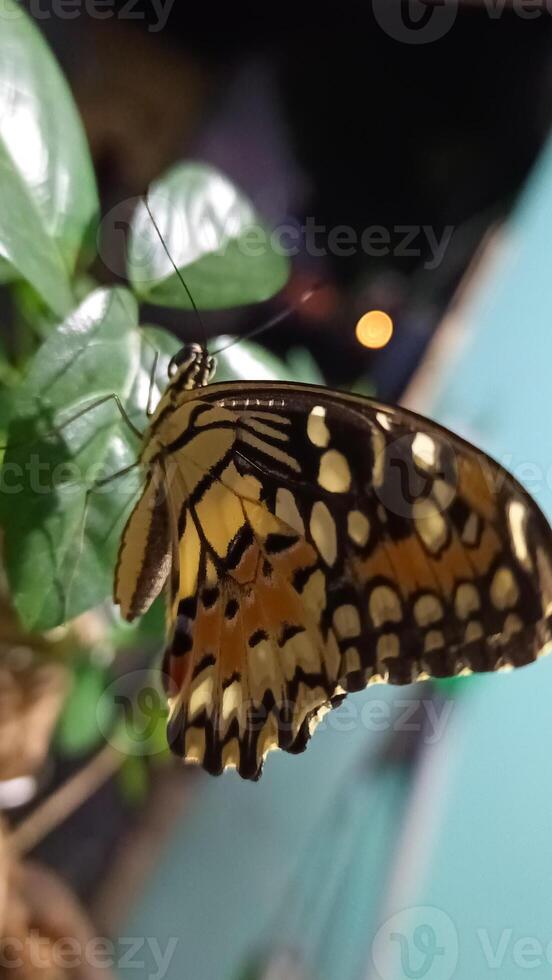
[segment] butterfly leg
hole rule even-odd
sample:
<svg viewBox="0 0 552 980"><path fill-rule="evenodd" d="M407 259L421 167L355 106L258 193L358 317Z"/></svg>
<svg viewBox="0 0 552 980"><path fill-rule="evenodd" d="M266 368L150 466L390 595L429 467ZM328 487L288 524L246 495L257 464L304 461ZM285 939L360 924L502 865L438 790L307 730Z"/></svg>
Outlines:
<svg viewBox="0 0 552 980"><path fill-rule="evenodd" d="M154 357L149 377L148 397L146 405L146 414L149 419L154 414L154 410L152 406L153 394L155 387L155 380L160 357L159 350L142 330L141 337L141 341L149 346L153 351Z"/></svg>
<svg viewBox="0 0 552 980"><path fill-rule="evenodd" d="M105 404L109 401L113 401L119 412L123 421L136 437L141 440L143 439L143 432L133 423L125 409L119 396L115 392L98 399L86 406L82 409L56 427L55 432L60 432L89 412Z"/></svg>
<svg viewBox="0 0 552 980"><path fill-rule="evenodd" d="M155 387L155 380L159 358L159 352L155 350L154 358L150 374L149 383L148 397L146 411L146 415L150 418L154 413L152 405L153 392Z"/></svg>
<svg viewBox="0 0 552 980"><path fill-rule="evenodd" d="M73 585L80 563L84 547L85 533L86 525L88 514L90 497L92 493L126 475L135 469L140 465L140 461L135 462L106 477L96 480L86 490L85 499L80 524L78 539L78 546L76 559L73 564L72 569L63 598L64 610L63 618L66 623L69 618L70 602Z"/></svg>
<svg viewBox="0 0 552 980"><path fill-rule="evenodd" d="M123 405L119 396L113 392L108 395L103 396L87 405L67 419L55 426L48 432L40 436L41 440L51 435L55 435L60 433L82 417L109 401L113 401L117 407L123 421L132 432L137 439L143 440L143 433L131 420ZM24 445L33 445L40 440L37 438L31 442L20 443L12 442L0 447L0 451L4 451L8 449L20 448Z"/></svg>

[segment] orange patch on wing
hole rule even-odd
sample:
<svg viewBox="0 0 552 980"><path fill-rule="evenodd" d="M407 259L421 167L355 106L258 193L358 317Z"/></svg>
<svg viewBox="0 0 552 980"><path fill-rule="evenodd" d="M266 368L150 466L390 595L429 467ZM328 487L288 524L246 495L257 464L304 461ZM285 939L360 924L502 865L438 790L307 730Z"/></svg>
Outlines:
<svg viewBox="0 0 552 980"><path fill-rule="evenodd" d="M487 573L497 555L502 551L502 545L501 540L496 530L492 527L488 525L484 527L478 547L469 550L469 555L470 561L477 571L478 575L483 575Z"/></svg>
<svg viewBox="0 0 552 980"><path fill-rule="evenodd" d="M299 539L299 541L286 550L269 556L269 560L274 567L284 578L291 580L295 572L303 569L311 567L318 562L318 557L314 548L304 539Z"/></svg>
<svg viewBox="0 0 552 980"><path fill-rule="evenodd" d="M422 589L430 590L435 589L437 573L429 557L417 535L412 534L407 538L393 542L386 542L385 550L391 555L392 566L400 572L398 583L404 596L408 596L415 591Z"/></svg>
<svg viewBox="0 0 552 980"><path fill-rule="evenodd" d="M458 463L458 492L462 499L477 513L483 516L490 521L495 521L497 512L496 493L499 488L499 481L505 479L504 475L495 470L491 463L484 460L460 456Z"/></svg>
<svg viewBox="0 0 552 980"><path fill-rule="evenodd" d="M229 573L235 581L242 585L253 582L255 579L261 555L259 547L256 543L252 543L245 551L238 565L233 569Z"/></svg>
<svg viewBox="0 0 552 980"><path fill-rule="evenodd" d="M396 578L396 573L390 560L389 553L392 553L394 545L391 542L391 548L386 541L386 544L381 543L376 546L368 558L356 564L359 574L360 581L363 584L376 578L382 577L394 582Z"/></svg>
<svg viewBox="0 0 552 980"><path fill-rule="evenodd" d="M443 552L439 559L429 559L435 571L435 576L438 580L440 589L447 599L451 600L457 583L463 579L474 579L474 570L467 557L464 549L456 533L452 531L452 539L450 544Z"/></svg>
<svg viewBox="0 0 552 980"><path fill-rule="evenodd" d="M468 550L461 542L456 531L451 528L451 542L437 559L424 549L423 545L415 534L398 541L386 540L378 544L366 560L353 562L352 567L362 585L380 576L396 584L405 598L420 589L439 590L447 600L451 600L458 581L475 579L486 574L492 562L501 549L500 539L493 527L485 525L479 546Z"/></svg>
<svg viewBox="0 0 552 980"><path fill-rule="evenodd" d="M220 638L220 666L222 679L227 680L235 673L243 674L245 661L244 636L244 629L242 620L241 605L232 621L223 616ZM230 596L226 595L224 602L228 601Z"/></svg>
<svg viewBox="0 0 552 980"><path fill-rule="evenodd" d="M219 646L221 626L221 605L220 600L215 603L213 607L206 611L200 602L194 633L194 647L198 648L200 656L210 653L217 655Z"/></svg>
<svg viewBox="0 0 552 980"><path fill-rule="evenodd" d="M194 661L192 651L180 656L170 656L168 662L167 668L172 684L171 690L168 693L171 698L187 687L191 679Z"/></svg>
<svg viewBox="0 0 552 980"><path fill-rule="evenodd" d="M277 635L281 626L284 622L300 625L304 619L304 613L302 604L298 595L289 585L278 576L268 582L263 576L257 581L253 596L255 612L258 624L263 626Z"/></svg>

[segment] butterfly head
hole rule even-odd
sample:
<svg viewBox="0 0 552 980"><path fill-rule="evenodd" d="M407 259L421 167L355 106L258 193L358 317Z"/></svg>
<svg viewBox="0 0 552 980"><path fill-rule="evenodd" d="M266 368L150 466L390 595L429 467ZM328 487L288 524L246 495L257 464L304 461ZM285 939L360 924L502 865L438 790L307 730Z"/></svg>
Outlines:
<svg viewBox="0 0 552 980"><path fill-rule="evenodd" d="M169 362L168 373L170 381L178 387L190 390L207 385L212 378L216 369L216 359L208 353L206 349L196 342L187 344L178 351Z"/></svg>

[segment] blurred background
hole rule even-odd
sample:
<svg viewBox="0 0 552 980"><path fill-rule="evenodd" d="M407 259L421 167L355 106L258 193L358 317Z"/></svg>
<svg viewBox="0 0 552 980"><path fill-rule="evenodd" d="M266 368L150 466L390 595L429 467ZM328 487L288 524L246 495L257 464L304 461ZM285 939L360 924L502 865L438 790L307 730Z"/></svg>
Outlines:
<svg viewBox="0 0 552 980"><path fill-rule="evenodd" d="M271 348L282 354L299 339L311 348L329 383L349 384L361 376L370 376L383 398L399 397L470 262L488 233L504 220L546 137L551 117L550 17L533 3L519 13L502 1L453 5L454 20L437 4L424 29L429 4L404 5L414 26L401 26L399 3L351 4L345 16L331 4L282 2L267 12L248 2L237 10L187 3L115 0L105 21L86 16L86 4L78 5L79 17L63 20L34 11L72 83L94 156L105 211L138 194L171 163L184 157L214 163L248 194L262 215L276 228L294 259L293 277L283 301L296 299L308 284L322 279L327 288L302 313L264 339ZM391 313L395 326L394 343L376 356L360 349L350 325L373 306ZM211 318L210 329L254 325L262 315L257 309L250 313ZM174 325L186 336L198 331L192 319L180 322ZM107 242L103 253L111 266L118 266Z"/></svg>
<svg viewBox="0 0 552 980"><path fill-rule="evenodd" d="M174 161L196 159L216 165L247 193L292 257L292 274L283 292L261 307L203 314L209 335L243 334L289 306L289 319L263 337L262 344L278 361L256 352L255 367L374 394L383 401L400 401L463 434L508 466L552 518L552 460L548 395L552 347L552 223L552 21L545 2L400 3L396 0L335 4L222 5L118 0L105 6L38 2L24 4L52 47L68 78L92 149L104 213L117 215ZM97 744L97 714L114 640L90 613L71 640L87 652L66 700L67 679L53 670L37 685L43 742L56 730L53 750L2 776L7 820L20 830L19 849L37 863L13 873L10 887L27 909L16 928L43 922L49 935L105 936L116 944L108 963L115 974L174 980L439 980L544 977L552 971L552 768L549 757L552 666L546 661L515 674L399 690L372 687L329 715L303 757L270 757L259 785L245 785L230 773L215 781L166 758L160 747L122 767ZM107 284L118 280L121 263L115 220L105 219L95 276ZM195 339L197 324L192 314L156 309L156 318L184 339ZM152 652L145 632L140 653L122 651L127 671L145 669ZM313 282L322 284L309 302L298 302ZM59 786L53 812L46 802ZM31 772L33 784L13 784ZM15 623L6 642L18 643Z"/></svg>

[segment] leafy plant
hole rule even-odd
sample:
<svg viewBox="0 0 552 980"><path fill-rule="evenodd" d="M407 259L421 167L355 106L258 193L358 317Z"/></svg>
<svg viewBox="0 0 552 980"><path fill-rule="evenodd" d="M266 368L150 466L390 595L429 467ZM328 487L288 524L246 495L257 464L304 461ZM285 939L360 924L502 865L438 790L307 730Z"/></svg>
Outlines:
<svg viewBox="0 0 552 980"><path fill-rule="evenodd" d="M269 247L269 235L248 199L211 166L182 162L155 181L131 219L127 265L129 287L99 287L85 274L96 256L92 246L99 223L99 207L93 169L78 116L65 81L38 31L13 0L5 0L9 13L1 43L8 53L0 68L0 274L11 289L17 313L11 336L11 356L0 351L0 381L10 396L0 398L7 438L0 497L0 522L4 529L4 560L15 607L27 629L48 630L110 597L117 546L122 528L140 487L140 471L135 465L146 418L152 368L154 402L166 385L168 360L180 346L176 338L159 327L140 327L140 302L188 309L191 303L181 281L182 274L200 310L235 306L267 299L282 287L288 275L287 261ZM240 377L239 361L231 354L222 363L222 377ZM264 359L260 348L250 347L248 368Z"/></svg>

